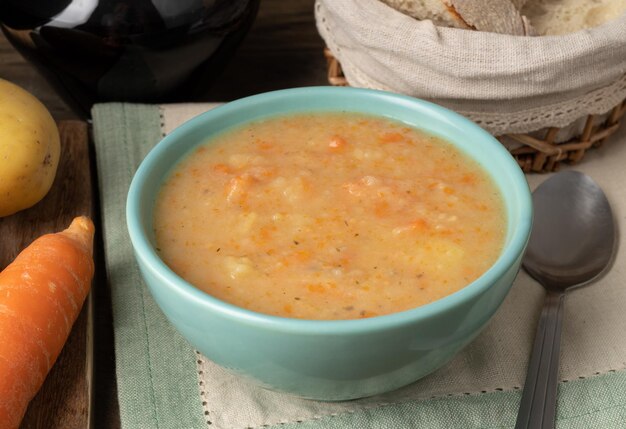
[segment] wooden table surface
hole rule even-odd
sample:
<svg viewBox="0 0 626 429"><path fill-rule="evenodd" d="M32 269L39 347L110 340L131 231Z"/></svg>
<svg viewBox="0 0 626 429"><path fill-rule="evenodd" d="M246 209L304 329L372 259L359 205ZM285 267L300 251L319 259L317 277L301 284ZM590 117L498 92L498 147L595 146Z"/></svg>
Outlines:
<svg viewBox="0 0 626 429"><path fill-rule="evenodd" d="M236 54L206 97L206 101L226 101L266 91L285 88L327 84L325 60L322 53L323 43L316 30L313 12L313 0L262 0L258 16L253 27ZM115 378L115 369L109 287L105 277L101 251L96 261L97 271L93 290L95 331L94 336L94 374L93 385L94 391L93 420L95 428L115 429L120 427ZM57 120L75 119L79 118L59 97L33 67L22 58L0 33L0 77L18 84L39 98L48 108ZM95 188L94 193L96 213L98 209L97 193ZM96 246L102 247L101 237L96 237ZM37 427L49 429L44 420Z"/></svg>

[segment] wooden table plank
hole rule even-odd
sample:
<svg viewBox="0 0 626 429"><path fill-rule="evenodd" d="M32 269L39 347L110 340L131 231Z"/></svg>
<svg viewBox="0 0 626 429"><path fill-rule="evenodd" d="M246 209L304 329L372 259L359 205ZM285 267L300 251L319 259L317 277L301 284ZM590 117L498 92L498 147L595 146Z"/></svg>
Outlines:
<svg viewBox="0 0 626 429"><path fill-rule="evenodd" d="M44 199L31 208L7 217L0 219L0 267L4 267L13 260L18 253L40 235L65 229L76 215L93 215L93 204L89 156L87 123L79 121L64 121L59 124L61 139L61 155L56 177L50 191ZM47 378L42 388L30 404L22 424L21 429L46 428L83 429L89 428L92 392L92 301L89 297L74 326L67 343Z"/></svg>

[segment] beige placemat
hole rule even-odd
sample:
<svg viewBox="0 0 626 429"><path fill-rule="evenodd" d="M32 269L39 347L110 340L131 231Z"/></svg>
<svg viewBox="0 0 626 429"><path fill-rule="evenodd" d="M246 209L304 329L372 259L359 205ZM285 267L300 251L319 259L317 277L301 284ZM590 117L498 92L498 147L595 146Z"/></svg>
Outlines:
<svg viewBox="0 0 626 429"><path fill-rule="evenodd" d="M211 413L214 425L220 428L233 427L244 428L314 419L330 415L402 401L460 394L520 389L524 381L528 356L543 298L543 289L522 271L504 303L483 333L451 362L431 375L403 389L377 397L342 403L327 403L304 400L258 388L228 373L198 353L199 387L206 411ZM612 270L595 285L575 291L567 297L563 331L560 376L561 380L571 380L626 368L626 273L624 268L626 257L620 250ZM589 152L581 164L570 168L585 172L594 178L607 194L619 223L626 217L626 127L622 127L609 144ZM161 105L162 131L167 133L186 120L211 108L217 104ZM528 180L532 189L548 177L547 175L528 175ZM620 236L620 249L625 240Z"/></svg>

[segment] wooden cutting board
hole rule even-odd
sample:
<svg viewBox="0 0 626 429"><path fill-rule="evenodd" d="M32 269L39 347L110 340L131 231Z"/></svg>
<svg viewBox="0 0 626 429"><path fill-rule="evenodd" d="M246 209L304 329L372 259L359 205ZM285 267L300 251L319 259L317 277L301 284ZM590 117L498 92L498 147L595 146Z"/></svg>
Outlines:
<svg viewBox="0 0 626 429"><path fill-rule="evenodd" d="M87 123L80 121L63 121L58 124L61 137L61 157L55 180L51 189L44 199L31 208L8 217L0 218L0 268L4 268L25 247L36 238L46 233L55 232L66 228L76 215L93 215L92 183L90 166ZM92 317L93 311L92 294L90 294L57 361L48 376L42 388L30 404L20 428L25 429L41 428L86 429L91 427L93 359L93 328Z"/></svg>

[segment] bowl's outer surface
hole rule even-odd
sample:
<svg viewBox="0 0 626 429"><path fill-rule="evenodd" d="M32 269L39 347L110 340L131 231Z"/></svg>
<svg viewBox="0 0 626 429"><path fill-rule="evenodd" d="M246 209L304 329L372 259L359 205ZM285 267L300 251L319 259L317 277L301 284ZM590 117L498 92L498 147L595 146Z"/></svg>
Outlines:
<svg viewBox="0 0 626 429"><path fill-rule="evenodd" d="M227 104L197 117L178 128L157 145L142 163L131 184L127 207L127 222L136 257L144 279L157 303L171 322L194 347L215 362L266 387L313 399L330 400L352 399L386 392L413 382L446 363L481 331L506 296L520 267L522 256L530 234L532 219L531 197L525 178L516 163L499 142L479 127L461 116L435 105L408 97L377 91L349 88L320 87L285 90L258 95ZM454 294L416 309L368 319L344 321L310 321L282 318L251 312L218 300L195 288L177 276L159 259L153 246L152 213L156 196L162 183L178 160L212 136L234 126L253 120L271 116L314 111L346 111L377 115L404 122L447 140L479 162L494 179L504 198L508 222L505 250L493 267L477 280Z"/></svg>

